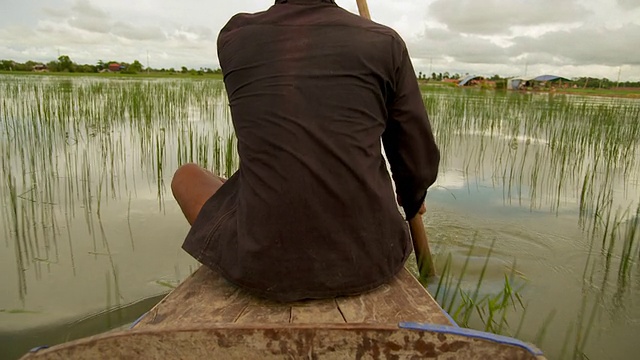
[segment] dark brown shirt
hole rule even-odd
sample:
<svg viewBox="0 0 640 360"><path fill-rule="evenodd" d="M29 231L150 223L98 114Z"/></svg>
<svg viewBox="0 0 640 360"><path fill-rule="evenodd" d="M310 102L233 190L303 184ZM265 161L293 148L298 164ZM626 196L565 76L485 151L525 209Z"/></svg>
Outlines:
<svg viewBox="0 0 640 360"><path fill-rule="evenodd" d="M218 270L230 281L269 298L285 301L351 294L375 288L389 279L400 270L412 249L407 226L398 209L390 178L381 151L381 139L392 170L397 193L408 217L413 217L424 199L427 189L436 179L439 157L416 78L404 42L393 30L345 11L329 0L281 0L264 13L235 15L222 30L218 40L218 51L238 142L239 170L206 204L188 236L184 248L206 265Z"/></svg>

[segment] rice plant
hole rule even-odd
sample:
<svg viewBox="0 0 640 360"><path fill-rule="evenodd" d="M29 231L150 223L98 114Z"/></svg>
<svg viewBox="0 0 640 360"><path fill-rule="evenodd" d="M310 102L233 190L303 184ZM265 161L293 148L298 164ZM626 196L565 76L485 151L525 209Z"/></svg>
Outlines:
<svg viewBox="0 0 640 360"><path fill-rule="evenodd" d="M138 197L150 189L154 189L159 211L164 211L167 180L181 163L190 161L219 166L219 172L232 173L237 167L234 137L230 131L230 120L221 82L216 80L197 81L149 80L142 81L94 79L90 78L64 79L49 76L38 79L16 76L3 76L0 86L0 153L3 175L0 190L2 229L6 245L14 250L18 277L17 294L24 299L30 286L27 274L34 271L38 279L44 267L49 272L62 251L69 258L75 275L77 259L88 254L78 254L75 250L87 241L91 243L90 255L97 259L104 253L109 260L112 274L116 274L117 263L106 239L103 219L111 204L127 203L127 219ZM83 218L88 238L75 238L71 235L77 231L72 228L76 218ZM135 250L131 221L126 220L131 248ZM119 281L114 275L112 284L118 294ZM65 247L58 246L62 234L65 241ZM212 138L219 139L216 153Z"/></svg>

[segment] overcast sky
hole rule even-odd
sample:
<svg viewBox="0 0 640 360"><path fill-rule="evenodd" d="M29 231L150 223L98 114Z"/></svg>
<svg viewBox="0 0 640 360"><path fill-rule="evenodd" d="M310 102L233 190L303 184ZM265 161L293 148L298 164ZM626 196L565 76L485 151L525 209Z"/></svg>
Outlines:
<svg viewBox="0 0 640 360"><path fill-rule="evenodd" d="M373 20L396 29L405 40L417 71L486 75L515 76L553 74L571 78L580 76L603 77L616 81L619 73L622 80L640 81L640 0L368 0ZM233 0L225 1L179 0L0 0L0 59L49 61L61 54L69 55L74 62L95 64L99 60L139 61L147 66L147 52L150 66L155 68L206 67L216 68L218 63L215 45L218 32L234 13L262 11L272 5L272 0ZM358 11L354 0L337 0L340 6L353 12Z"/></svg>

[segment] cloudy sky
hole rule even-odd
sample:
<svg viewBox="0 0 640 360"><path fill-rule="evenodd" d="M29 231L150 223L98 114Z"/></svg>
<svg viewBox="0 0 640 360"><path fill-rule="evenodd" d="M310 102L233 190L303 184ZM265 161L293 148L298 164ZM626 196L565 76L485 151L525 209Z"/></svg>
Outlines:
<svg viewBox="0 0 640 360"><path fill-rule="evenodd" d="M398 30L406 42L417 71L510 76L553 74L571 78L581 76L606 77L612 80L640 80L640 0L368 0L373 20ZM76 63L95 63L99 60L140 61L153 67L218 67L215 45L217 33L234 13L262 11L274 3L268 0L197 1L193 0L0 0L0 59L49 61L61 54L69 55ZM354 0L337 0L340 6L353 12L358 11Z"/></svg>

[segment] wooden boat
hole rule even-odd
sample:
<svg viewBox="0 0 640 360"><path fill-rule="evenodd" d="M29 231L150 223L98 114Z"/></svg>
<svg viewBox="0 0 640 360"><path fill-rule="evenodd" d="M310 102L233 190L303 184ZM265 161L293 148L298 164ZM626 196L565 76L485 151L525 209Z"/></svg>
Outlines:
<svg viewBox="0 0 640 360"><path fill-rule="evenodd" d="M297 359L407 359L426 358L449 359L544 359L541 352L533 346L510 338L459 328L439 306L418 281L406 270L401 271L390 284L358 296L284 304L256 298L230 284L216 273L202 266L139 320L128 330L103 334L44 349L32 350L23 359Z"/></svg>

